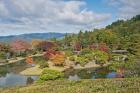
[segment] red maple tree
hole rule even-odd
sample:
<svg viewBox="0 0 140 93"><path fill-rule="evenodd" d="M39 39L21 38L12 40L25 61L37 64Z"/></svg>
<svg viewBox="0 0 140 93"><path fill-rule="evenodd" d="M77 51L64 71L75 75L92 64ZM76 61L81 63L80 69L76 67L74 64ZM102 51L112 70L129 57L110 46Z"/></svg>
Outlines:
<svg viewBox="0 0 140 93"><path fill-rule="evenodd" d="M27 42L22 40L16 39L18 40L13 41L11 44L11 49L14 51L26 51L31 49L31 47L30 43Z"/></svg>

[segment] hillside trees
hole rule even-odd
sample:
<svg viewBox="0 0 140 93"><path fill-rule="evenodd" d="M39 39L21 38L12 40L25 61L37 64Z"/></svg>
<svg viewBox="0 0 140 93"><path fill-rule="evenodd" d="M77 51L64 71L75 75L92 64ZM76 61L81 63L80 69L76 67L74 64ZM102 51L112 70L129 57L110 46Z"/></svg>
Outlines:
<svg viewBox="0 0 140 93"><path fill-rule="evenodd" d="M32 49L37 50L39 50L39 46L38 48L39 44L43 41L38 39L33 39L31 43L32 47Z"/></svg>
<svg viewBox="0 0 140 93"><path fill-rule="evenodd" d="M51 41L41 41L38 46L38 48L42 51L47 51L47 50L56 48L56 43Z"/></svg>
<svg viewBox="0 0 140 93"><path fill-rule="evenodd" d="M27 42L23 40L16 40L12 42L11 45L12 50L17 51L24 51L32 49L31 48L31 47L30 43Z"/></svg>
<svg viewBox="0 0 140 93"><path fill-rule="evenodd" d="M31 48L30 42L29 44L27 41L16 39L18 40L16 40L12 42L11 41L10 47L11 45L11 50L18 54L20 56L25 56L26 55L26 51L27 52L32 49Z"/></svg>

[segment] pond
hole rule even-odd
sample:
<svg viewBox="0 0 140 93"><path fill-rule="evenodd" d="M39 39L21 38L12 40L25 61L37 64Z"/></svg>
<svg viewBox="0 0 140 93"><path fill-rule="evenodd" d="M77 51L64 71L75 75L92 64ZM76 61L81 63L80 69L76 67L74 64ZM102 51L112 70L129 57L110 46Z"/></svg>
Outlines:
<svg viewBox="0 0 140 93"><path fill-rule="evenodd" d="M20 75L19 73L25 69L30 67L32 66L28 65L24 62L18 62L20 63L9 64L11 65L1 66L0 69L0 87L7 87L20 86L24 86L30 84L31 84L36 80L38 79L38 76L28 76Z"/></svg>
<svg viewBox="0 0 140 93"><path fill-rule="evenodd" d="M19 73L27 68L31 67L32 66L25 63L27 62L18 62L20 63L11 64L13 65L8 65L1 67L0 68L0 87L8 87L21 86L25 86L29 84L31 84L36 80L37 80L39 76L26 76L19 74ZM73 80L88 79L92 79L107 78L116 78L117 74L116 72L109 71L107 67L106 68L102 68L94 69L96 68L84 69L78 70L70 69L64 72L65 74L65 78L67 78L69 80Z"/></svg>

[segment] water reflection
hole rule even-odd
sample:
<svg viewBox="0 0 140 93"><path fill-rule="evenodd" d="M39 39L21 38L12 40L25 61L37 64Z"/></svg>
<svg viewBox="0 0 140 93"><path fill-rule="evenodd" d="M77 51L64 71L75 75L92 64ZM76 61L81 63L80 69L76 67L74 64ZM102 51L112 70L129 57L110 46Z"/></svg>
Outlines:
<svg viewBox="0 0 140 93"><path fill-rule="evenodd" d="M35 80L39 79L38 78L38 76L28 76L20 75L19 73L25 69L31 66L29 65L28 65L24 62L20 62L22 63L13 64L0 67L0 87L7 87L20 86L24 86L28 84L32 84L34 81Z"/></svg>
<svg viewBox="0 0 140 93"><path fill-rule="evenodd" d="M108 78L115 78L117 74L116 72L112 72L108 74L107 77Z"/></svg>
<svg viewBox="0 0 140 93"><path fill-rule="evenodd" d="M4 67L0 67L0 77L5 77L6 75L9 71Z"/></svg>
<svg viewBox="0 0 140 93"><path fill-rule="evenodd" d="M116 72L112 72L107 69L109 68L101 68L97 69L89 69L75 70L70 70L65 72L66 79L67 77L69 80L73 80L88 79L92 79L107 78L117 78L117 73Z"/></svg>
<svg viewBox="0 0 140 93"><path fill-rule="evenodd" d="M75 74L76 75L71 76L71 74L68 79L71 80L80 80L79 76Z"/></svg>
<svg viewBox="0 0 140 93"><path fill-rule="evenodd" d="M34 80L35 80L39 77L37 76L33 76L29 78L27 77L29 76L25 76L18 74L13 73L9 73L5 76L7 77L1 77L0 80L0 87L6 87L19 86L23 86L28 84L32 84Z"/></svg>
<svg viewBox="0 0 140 93"><path fill-rule="evenodd" d="M31 78L33 77L28 77L26 83L28 85L33 84L34 80L34 79Z"/></svg>

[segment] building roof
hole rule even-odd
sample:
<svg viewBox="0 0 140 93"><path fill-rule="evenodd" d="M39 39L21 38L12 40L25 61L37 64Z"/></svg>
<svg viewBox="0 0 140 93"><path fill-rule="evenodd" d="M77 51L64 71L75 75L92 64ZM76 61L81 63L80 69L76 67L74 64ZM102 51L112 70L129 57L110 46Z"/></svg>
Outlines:
<svg viewBox="0 0 140 93"><path fill-rule="evenodd" d="M112 53L128 53L128 51L126 50L113 50Z"/></svg>

